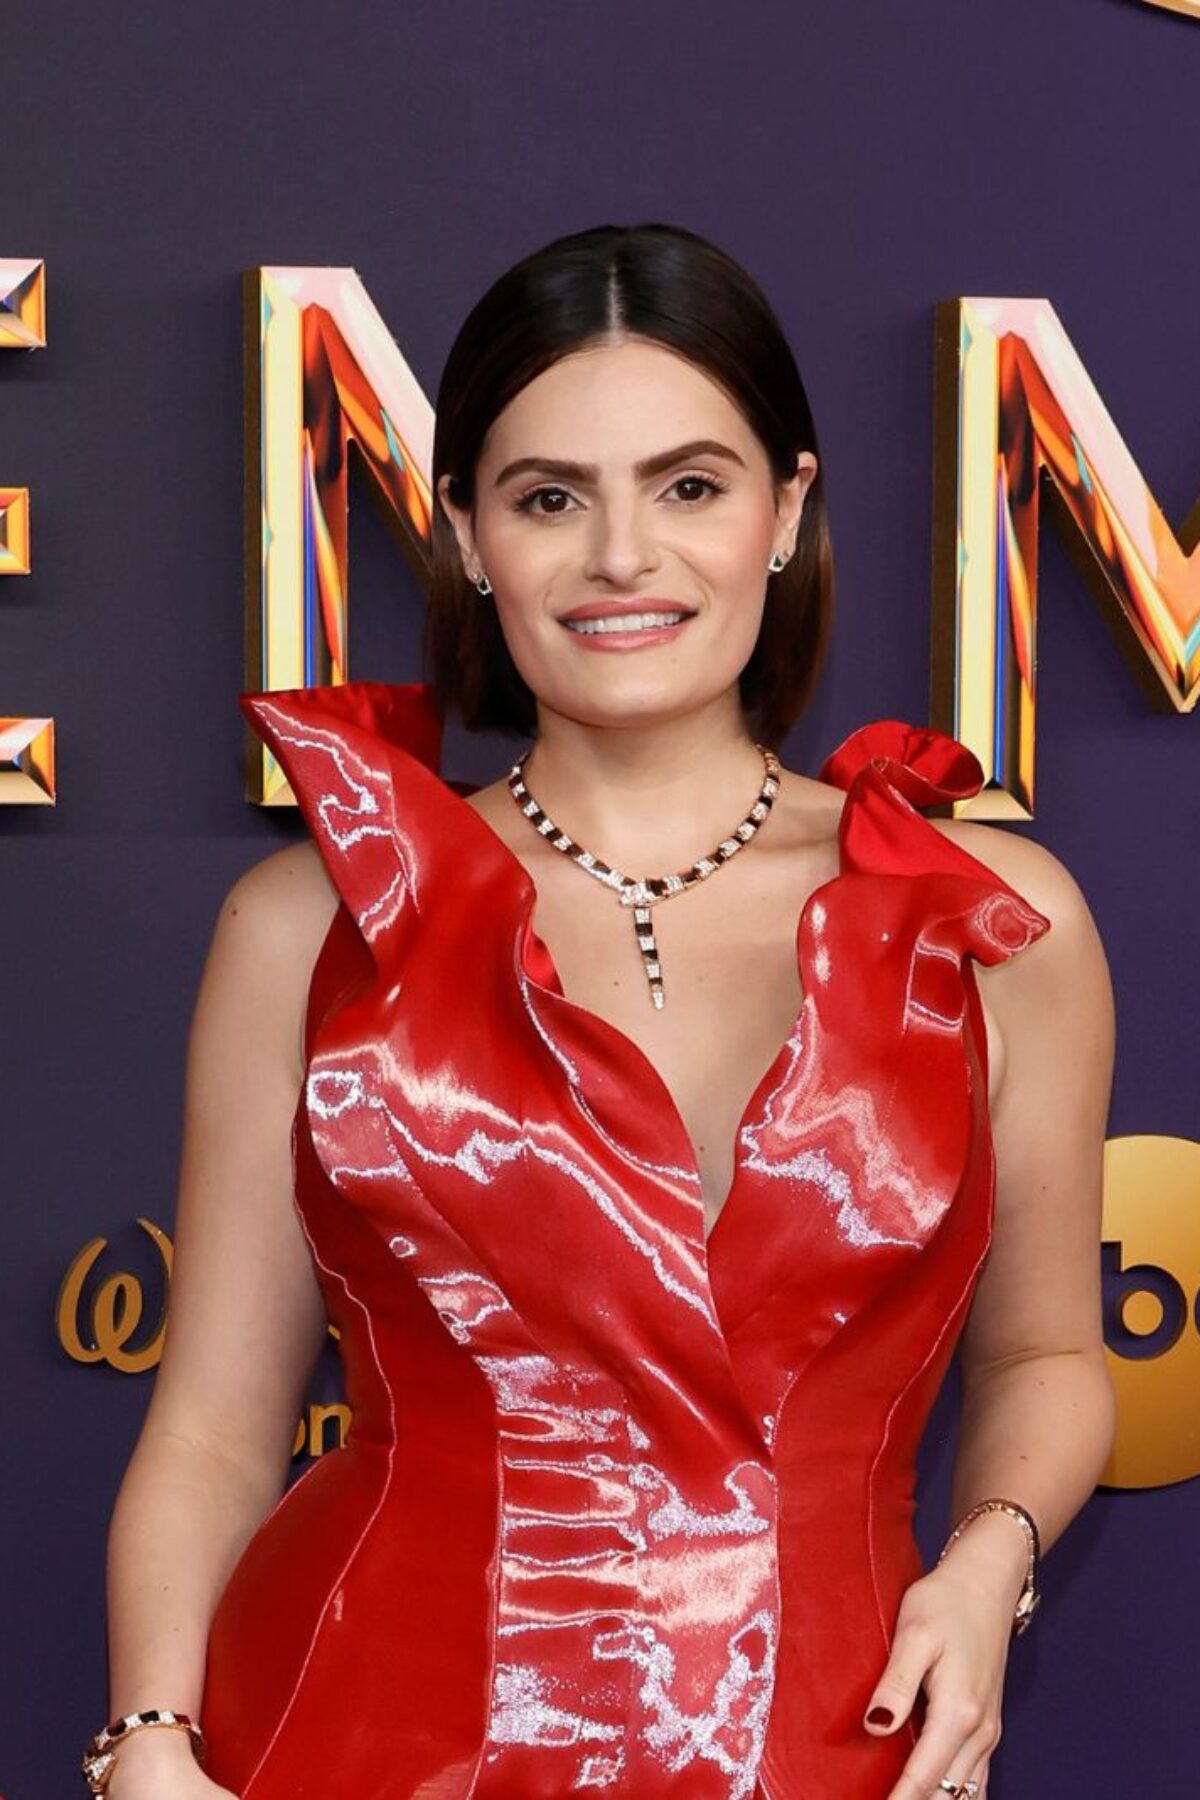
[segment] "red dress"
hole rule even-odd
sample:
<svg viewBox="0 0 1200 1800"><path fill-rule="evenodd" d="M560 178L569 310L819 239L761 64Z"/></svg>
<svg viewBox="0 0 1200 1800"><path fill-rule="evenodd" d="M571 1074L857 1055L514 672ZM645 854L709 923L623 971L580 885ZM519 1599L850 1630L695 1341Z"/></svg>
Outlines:
<svg viewBox="0 0 1200 1800"><path fill-rule="evenodd" d="M939 731L884 718L851 732L819 772L848 791L839 833L839 873L810 895L796 926L803 1001L791 1031L743 1111L731 1193L707 1241L695 1153L665 1084L633 1041L563 994L548 950L533 930L534 881L496 832L436 771L440 736L426 689L369 681L240 697L286 774L342 898L314 971L308 1014L308 1073L293 1127L296 1202L340 1341L353 1420L346 1448L317 1460L260 1527L231 1577L212 1624L203 1712L213 1778L248 1800L547 1800L604 1790L636 1800L885 1800L916 1738L914 1723L882 1741L861 1727L906 1586L923 1572L911 1527L915 1452L989 1247L994 1181L982 1015L970 959L997 965L1048 930L1046 917L923 818L920 806L978 791L982 773L971 751Z"/></svg>

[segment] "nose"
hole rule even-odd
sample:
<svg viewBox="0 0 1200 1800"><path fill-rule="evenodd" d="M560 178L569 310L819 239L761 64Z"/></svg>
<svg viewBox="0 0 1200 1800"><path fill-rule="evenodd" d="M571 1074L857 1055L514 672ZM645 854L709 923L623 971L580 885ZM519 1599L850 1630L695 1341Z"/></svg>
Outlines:
<svg viewBox="0 0 1200 1800"><path fill-rule="evenodd" d="M589 528L584 573L587 579L627 588L635 584L636 580L659 566L660 555L651 512L640 498L636 495L597 502L593 507Z"/></svg>

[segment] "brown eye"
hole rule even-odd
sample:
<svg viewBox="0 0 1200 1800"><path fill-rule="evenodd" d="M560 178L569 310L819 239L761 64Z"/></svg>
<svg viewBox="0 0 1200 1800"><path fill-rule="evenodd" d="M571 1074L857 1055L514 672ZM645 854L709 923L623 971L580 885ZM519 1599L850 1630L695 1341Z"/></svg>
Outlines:
<svg viewBox="0 0 1200 1800"><path fill-rule="evenodd" d="M680 494L684 504L693 505L708 498L712 494L726 491L726 485L711 477L694 474L690 474L679 478L673 485L674 489L679 490L691 488L693 492Z"/></svg>
<svg viewBox="0 0 1200 1800"><path fill-rule="evenodd" d="M514 502L514 510L533 513L537 516L558 516L566 509L561 505L555 504L543 509L535 505L536 501L548 499L558 502L569 500L570 496L563 489L543 486L529 491Z"/></svg>

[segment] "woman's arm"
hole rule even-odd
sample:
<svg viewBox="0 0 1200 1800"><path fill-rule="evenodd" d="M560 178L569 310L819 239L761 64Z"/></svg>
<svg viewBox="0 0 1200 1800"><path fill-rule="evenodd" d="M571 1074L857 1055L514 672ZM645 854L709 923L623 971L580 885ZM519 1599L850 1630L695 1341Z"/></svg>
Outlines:
<svg viewBox="0 0 1200 1800"><path fill-rule="evenodd" d="M990 1111L996 1170L994 1232L960 1344L964 1402L953 1481L952 1514L957 1521L979 1500L998 1496L1021 1503L1036 1519L1044 1549L1054 1542L1091 1494L1111 1450L1116 1408L1103 1345L1100 1272L1102 1177L1115 1041L1113 996L1103 947L1083 895L1064 866L1039 845L975 825L959 826L960 842L992 866L1051 921L1051 931L1009 962L978 970L978 988L1003 1047L1003 1076ZM924 1730L891 1800L909 1800L935 1792L941 1776L976 1780L986 1796L988 1757L999 1737L1002 1688L1013 1610L1023 1586L1027 1557L1025 1533L1011 1516L991 1513L974 1520L940 1565L908 1592L891 1660L871 1705L888 1707L899 1725L922 1686L931 1702Z"/></svg>
<svg viewBox="0 0 1200 1800"><path fill-rule="evenodd" d="M1092 1492L1111 1450L1116 1410L1103 1342L1100 1259L1103 1162L1114 1058L1114 1003L1104 950L1081 891L1061 864L1036 846L1023 842L1022 872L1009 877L1052 922L1051 932L1010 963L981 973L980 985L1004 1043L1005 1070L991 1120L997 1167L993 1238L960 1345L964 1407L952 1489L955 1519L980 1499L997 1493L1022 1502L1038 1521L1043 1548L1051 1546ZM972 1535L982 1556L984 1538L1016 1540L1016 1561L1024 1560L1024 1536L1014 1522L1001 1517L977 1521L953 1549L956 1558Z"/></svg>
<svg viewBox="0 0 1200 1800"><path fill-rule="evenodd" d="M163 1356L144 1425L117 1499L109 1539L110 1718L157 1706L200 1716L208 1624L236 1559L284 1488L303 1392L326 1330L324 1307L293 1201L291 1127L302 1079L302 1022L312 967L336 900L312 844L302 844L264 858L233 885L219 913L196 1004L189 1039L173 1280ZM109 1788L113 1800L218 1792L198 1774L182 1734L147 1729L123 1746Z"/></svg>

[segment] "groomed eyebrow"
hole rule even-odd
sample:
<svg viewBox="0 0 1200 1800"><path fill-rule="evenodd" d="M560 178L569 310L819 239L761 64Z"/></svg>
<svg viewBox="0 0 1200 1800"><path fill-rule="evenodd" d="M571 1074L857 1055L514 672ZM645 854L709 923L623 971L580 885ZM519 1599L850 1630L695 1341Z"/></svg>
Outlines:
<svg viewBox="0 0 1200 1800"><path fill-rule="evenodd" d="M681 463L706 455L725 459L745 468L745 462L734 449L715 440L704 439L694 441L657 454L636 464L633 472L639 481L655 476ZM494 485L499 486L516 475L531 472L544 473L583 484L595 482L598 476L597 467L572 461L533 457L524 457L510 462L498 473Z"/></svg>

